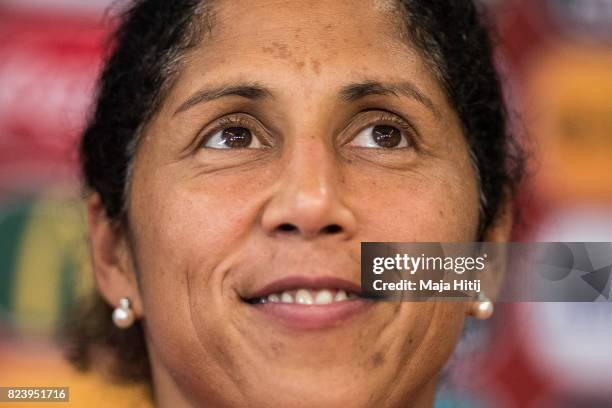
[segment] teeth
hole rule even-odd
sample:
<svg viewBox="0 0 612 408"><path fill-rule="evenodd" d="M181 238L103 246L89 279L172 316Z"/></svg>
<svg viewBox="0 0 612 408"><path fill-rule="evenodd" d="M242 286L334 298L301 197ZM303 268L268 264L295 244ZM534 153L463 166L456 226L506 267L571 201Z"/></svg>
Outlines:
<svg viewBox="0 0 612 408"><path fill-rule="evenodd" d="M360 297L354 293L348 293L344 290L328 289L313 290L304 288L298 288L300 289L287 291L280 293L275 293L271 294L266 297L260 298L258 303L287 303L291 304L295 303L305 305L324 305L336 302L341 302L349 300L357 299Z"/></svg>
<svg viewBox="0 0 612 408"><path fill-rule="evenodd" d="M320 290L316 295L314 303L317 304L327 304L332 303L334 299L332 293L328 290L323 289L325 290Z"/></svg>
<svg viewBox="0 0 612 408"><path fill-rule="evenodd" d="M345 291L343 290L339 290L336 294L334 300L334 301L338 302L339 301L344 301L348 299L348 297Z"/></svg>
<svg viewBox="0 0 612 408"><path fill-rule="evenodd" d="M313 304L313 298L309 290L303 289L299 289L296 293L295 298L295 302L299 304L306 304L308 305Z"/></svg>

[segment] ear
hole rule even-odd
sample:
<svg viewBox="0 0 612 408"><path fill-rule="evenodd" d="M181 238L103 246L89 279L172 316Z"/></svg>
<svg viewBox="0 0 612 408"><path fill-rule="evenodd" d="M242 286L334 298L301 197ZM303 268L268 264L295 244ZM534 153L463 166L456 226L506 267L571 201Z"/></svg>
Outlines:
<svg viewBox="0 0 612 408"><path fill-rule="evenodd" d="M86 208L88 220L89 237L93 268L98 289L107 302L114 307L119 306L119 299L123 297L129 298L136 319L142 318L142 303L137 282L132 253L125 230L125 226L120 225L115 221L108 218L99 193L92 193L86 202Z"/></svg>
<svg viewBox="0 0 612 408"><path fill-rule="evenodd" d="M495 217L492 223L483 233L483 241L488 242L506 242L510 240L514 221L514 204L511 192L506 190L504 193L504 197Z"/></svg>
<svg viewBox="0 0 612 408"><path fill-rule="evenodd" d="M489 299L493 301L497 298L502 286L507 266L508 257L507 248L502 244L511 240L514 217L514 205L511 193L507 190L493 222L484 233L482 241L493 244L488 246L485 244L486 251L489 256L486 269L480 279L483 290L483 294ZM480 301L473 301L468 306L468 314L478 318L479 312Z"/></svg>

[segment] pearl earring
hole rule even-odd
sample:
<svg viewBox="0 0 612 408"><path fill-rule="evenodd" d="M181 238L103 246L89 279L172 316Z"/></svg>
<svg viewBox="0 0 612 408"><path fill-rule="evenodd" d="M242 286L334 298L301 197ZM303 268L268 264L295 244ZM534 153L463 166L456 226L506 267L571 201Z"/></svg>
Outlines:
<svg viewBox="0 0 612 408"><path fill-rule="evenodd" d="M134 321L134 315L128 298L124 297L119 299L119 306L114 309L112 316L113 321L116 326L122 329L126 329L132 325Z"/></svg>
<svg viewBox="0 0 612 408"><path fill-rule="evenodd" d="M478 296L478 300L471 306L471 312L472 316L480 320L485 320L491 317L493 313L494 306L492 301L488 298L481 292Z"/></svg>

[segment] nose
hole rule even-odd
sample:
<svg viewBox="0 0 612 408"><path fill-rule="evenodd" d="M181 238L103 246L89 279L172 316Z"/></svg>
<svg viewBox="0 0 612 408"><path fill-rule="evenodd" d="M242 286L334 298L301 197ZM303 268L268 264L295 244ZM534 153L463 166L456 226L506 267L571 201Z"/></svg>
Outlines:
<svg viewBox="0 0 612 408"><path fill-rule="evenodd" d="M312 149L304 149L293 154L276 186L275 191L263 210L261 221L264 231L271 236L298 236L308 240L323 236L334 237L340 240L347 240L354 236L357 225L355 215L345 204L342 200L336 160L332 152L325 151L324 146L319 146Z"/></svg>

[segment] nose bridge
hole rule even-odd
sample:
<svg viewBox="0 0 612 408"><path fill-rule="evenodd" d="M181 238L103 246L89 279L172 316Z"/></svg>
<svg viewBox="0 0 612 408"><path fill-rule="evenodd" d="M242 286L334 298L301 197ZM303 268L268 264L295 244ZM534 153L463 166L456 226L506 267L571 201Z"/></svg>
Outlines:
<svg viewBox="0 0 612 408"><path fill-rule="evenodd" d="M308 201L321 201L321 205L327 200L331 198L330 195L336 194L335 187L337 172L333 170L336 167L334 161L333 153L322 138L311 134L300 139L296 138L291 147L291 151L288 155L285 178L286 188L293 191L296 197Z"/></svg>
<svg viewBox="0 0 612 408"><path fill-rule="evenodd" d="M267 233L273 235L299 235L308 239L321 235L333 234L345 237L351 236L355 228L355 221L352 212L343 204L337 163L331 143L323 135L313 133L296 135L285 145L283 173L279 177L275 190L263 213L262 224Z"/></svg>

